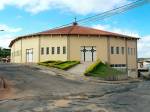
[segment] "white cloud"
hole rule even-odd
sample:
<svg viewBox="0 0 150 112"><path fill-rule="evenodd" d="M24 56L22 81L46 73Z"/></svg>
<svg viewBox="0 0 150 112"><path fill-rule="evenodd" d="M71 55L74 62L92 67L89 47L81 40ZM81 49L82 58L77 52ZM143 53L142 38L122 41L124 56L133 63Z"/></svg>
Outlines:
<svg viewBox="0 0 150 112"><path fill-rule="evenodd" d="M104 30L112 32L121 34L135 37L140 37L138 33L139 32L129 30L127 29L123 29L115 27L113 27L109 25L93 25L92 27L97 29Z"/></svg>
<svg viewBox="0 0 150 112"><path fill-rule="evenodd" d="M97 28L97 29L109 31L113 32L127 35L137 37L138 37L142 38L138 41L138 57L150 58L150 51L149 53L150 49L150 35L142 37L140 37L140 35L138 32L129 30L130 29L125 29L113 27L109 25L94 25L93 28Z"/></svg>
<svg viewBox="0 0 150 112"><path fill-rule="evenodd" d="M21 28L16 28L10 27L4 24L0 24L0 30L4 30L5 32L12 33L16 33L21 31L23 29Z"/></svg>
<svg viewBox="0 0 150 112"><path fill-rule="evenodd" d="M23 1L17 0L1 0L0 5L0 9L4 9L6 7L4 6L9 6L9 5L13 6L17 6L17 7L25 9L25 10L33 13L37 13L43 11L51 9L61 9L72 12L79 14L83 14L83 15L91 13L99 13L104 11L109 10L118 6L123 5L129 2L129 0L21 0Z"/></svg>
<svg viewBox="0 0 150 112"><path fill-rule="evenodd" d="M8 48L9 45L12 39L13 40L14 39L14 35L10 34L3 34L5 35L0 35L0 47L7 48Z"/></svg>
<svg viewBox="0 0 150 112"><path fill-rule="evenodd" d="M150 49L150 43L149 45L150 41L150 35L147 36L143 37L141 37L141 39L139 41L138 45L139 57L143 57L150 58L150 51L149 53Z"/></svg>
<svg viewBox="0 0 150 112"><path fill-rule="evenodd" d="M15 28L8 26L4 24L0 24L0 30L4 30L4 32L0 32L0 47L8 48L9 44L10 44L11 40L13 40L16 34L20 32L22 29L23 28Z"/></svg>

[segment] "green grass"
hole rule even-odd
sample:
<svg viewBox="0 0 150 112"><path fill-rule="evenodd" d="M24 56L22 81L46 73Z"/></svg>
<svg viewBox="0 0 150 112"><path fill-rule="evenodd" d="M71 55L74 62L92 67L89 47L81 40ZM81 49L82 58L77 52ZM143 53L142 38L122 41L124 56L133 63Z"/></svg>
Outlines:
<svg viewBox="0 0 150 112"><path fill-rule="evenodd" d="M99 61L98 59L95 63L88 67L88 70L87 68L84 74L86 74L90 73L97 67L99 63L101 63L100 59Z"/></svg>
<svg viewBox="0 0 150 112"><path fill-rule="evenodd" d="M80 63L79 61L45 61L47 62L42 62L37 64L42 65L44 66L58 68L59 69L66 70Z"/></svg>
<svg viewBox="0 0 150 112"><path fill-rule="evenodd" d="M110 66L99 61L97 61L94 65L90 65L93 66L88 68L89 70L88 69L85 73L86 76L90 76L97 77L106 78L112 76L120 75L125 74L123 72L110 67Z"/></svg>

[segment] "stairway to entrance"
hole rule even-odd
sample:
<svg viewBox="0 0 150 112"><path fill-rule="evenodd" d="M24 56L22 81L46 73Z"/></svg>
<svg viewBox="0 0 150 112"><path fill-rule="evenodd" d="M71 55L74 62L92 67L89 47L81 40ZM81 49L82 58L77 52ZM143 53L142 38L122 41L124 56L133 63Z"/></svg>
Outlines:
<svg viewBox="0 0 150 112"><path fill-rule="evenodd" d="M82 76L87 68L94 62L81 62L81 63L72 68L68 70L68 72L73 74Z"/></svg>

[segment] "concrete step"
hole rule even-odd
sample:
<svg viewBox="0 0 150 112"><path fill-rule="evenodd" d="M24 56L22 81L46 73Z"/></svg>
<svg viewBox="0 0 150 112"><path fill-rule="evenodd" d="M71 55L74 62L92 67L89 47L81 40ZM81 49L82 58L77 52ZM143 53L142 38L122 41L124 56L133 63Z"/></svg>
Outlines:
<svg viewBox="0 0 150 112"><path fill-rule="evenodd" d="M72 68L68 70L67 71L73 74L78 75L83 75L85 71L93 62L81 62L81 63Z"/></svg>

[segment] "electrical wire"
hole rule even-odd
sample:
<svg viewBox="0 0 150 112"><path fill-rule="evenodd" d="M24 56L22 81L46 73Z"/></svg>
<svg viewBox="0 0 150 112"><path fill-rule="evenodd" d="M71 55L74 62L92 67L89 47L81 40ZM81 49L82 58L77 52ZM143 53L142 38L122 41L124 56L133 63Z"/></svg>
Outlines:
<svg viewBox="0 0 150 112"><path fill-rule="evenodd" d="M75 21L76 22L80 24L85 24L91 22L103 20L107 18L118 14L123 13L134 8L139 7L150 2L150 0L137 0L135 1L130 3L119 7L113 9L108 11L106 11L102 13L92 16L82 19ZM64 27L71 25L72 25L72 22L64 25L61 25L61 26L53 28L54 29L56 29Z"/></svg>

